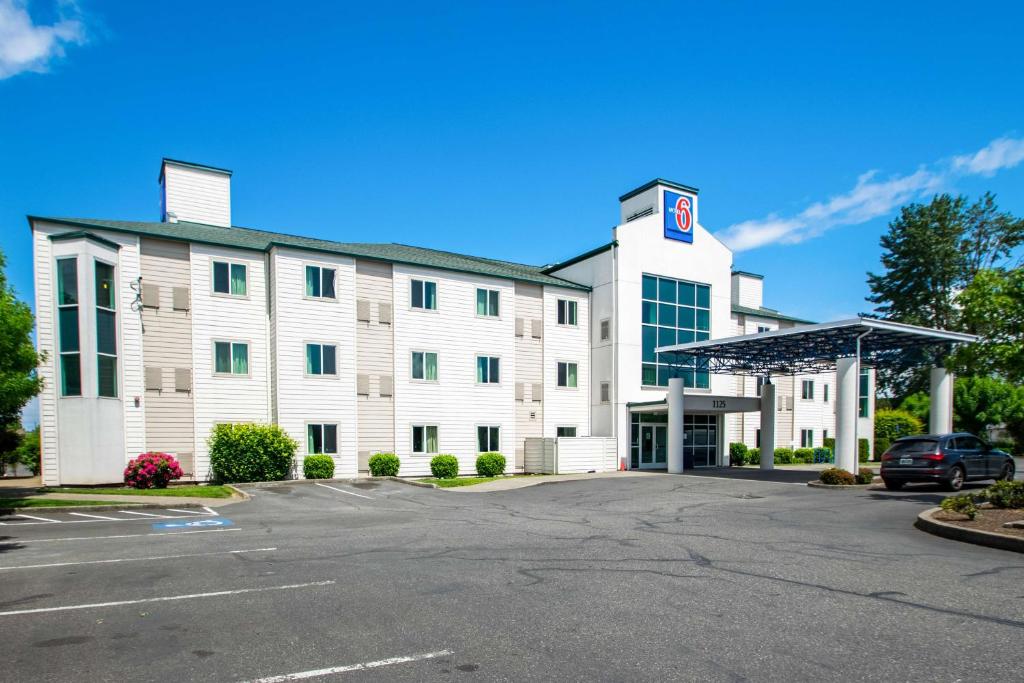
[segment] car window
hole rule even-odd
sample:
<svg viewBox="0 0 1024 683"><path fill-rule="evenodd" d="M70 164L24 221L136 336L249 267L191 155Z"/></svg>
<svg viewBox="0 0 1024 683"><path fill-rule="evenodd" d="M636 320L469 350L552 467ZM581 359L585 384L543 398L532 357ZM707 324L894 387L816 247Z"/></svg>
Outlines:
<svg viewBox="0 0 1024 683"><path fill-rule="evenodd" d="M980 450L982 446L980 440L974 437L959 437L957 440L959 449L964 450Z"/></svg>
<svg viewBox="0 0 1024 683"><path fill-rule="evenodd" d="M902 454L931 453L936 451L938 444L937 440L927 439L912 439L904 441L897 441L891 445L889 452L893 454Z"/></svg>

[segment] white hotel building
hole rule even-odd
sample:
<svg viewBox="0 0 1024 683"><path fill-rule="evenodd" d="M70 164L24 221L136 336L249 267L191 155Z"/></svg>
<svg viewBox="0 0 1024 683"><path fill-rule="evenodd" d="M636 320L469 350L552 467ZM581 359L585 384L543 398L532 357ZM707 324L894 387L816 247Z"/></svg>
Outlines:
<svg viewBox="0 0 1024 683"><path fill-rule="evenodd" d="M388 243L344 243L231 226L230 171L164 159L159 179L163 211L160 222L28 217L33 236L38 349L46 354L40 403L44 485L118 482L127 460L146 450L175 453L190 479L210 478L207 437L219 422L277 423L298 442L297 460L314 451L333 455L337 477L358 477L374 452L395 452L401 459L401 475L429 475L429 459L436 453L454 453L469 474L480 451L502 451L515 471L525 469L526 439L613 438L617 464L630 468L666 468L666 393L669 377L686 379L686 466L727 466L729 441L758 445L760 417L756 411L757 381L660 363L655 347L804 324L762 305L762 277L732 270L732 252L699 224L697 189L660 179L620 197L621 219L607 244L559 264L539 267ZM819 446L834 430L834 373L777 378L776 446ZM866 397L861 405L862 434L869 434L873 407ZM864 373L861 391L872 397L871 373Z"/></svg>

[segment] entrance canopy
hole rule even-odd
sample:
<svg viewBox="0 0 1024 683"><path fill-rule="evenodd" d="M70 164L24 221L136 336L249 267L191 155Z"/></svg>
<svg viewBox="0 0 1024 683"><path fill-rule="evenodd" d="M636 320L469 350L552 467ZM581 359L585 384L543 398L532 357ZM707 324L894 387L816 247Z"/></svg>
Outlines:
<svg viewBox="0 0 1024 683"><path fill-rule="evenodd" d="M660 347L656 352L668 356L670 362L682 364L696 363L714 373L753 376L764 376L818 373L832 370L840 358L857 358L875 367L891 366L904 367L920 363L926 359L947 355L955 344L975 342L978 338L973 335L868 318L854 318L835 322L806 325L773 331Z"/></svg>

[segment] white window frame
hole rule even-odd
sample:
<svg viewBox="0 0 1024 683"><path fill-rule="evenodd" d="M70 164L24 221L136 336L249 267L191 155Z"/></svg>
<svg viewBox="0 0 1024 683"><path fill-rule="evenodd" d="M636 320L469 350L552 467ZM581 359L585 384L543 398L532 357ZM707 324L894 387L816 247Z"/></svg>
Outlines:
<svg viewBox="0 0 1024 683"><path fill-rule="evenodd" d="M440 430L437 424L418 423L410 425L410 451L413 455L424 456L433 456L440 452ZM428 450L418 451L414 450L415 438L415 429L423 429L422 441L425 449L428 441L426 429L434 427L437 444L437 451L426 451Z"/></svg>
<svg viewBox="0 0 1024 683"><path fill-rule="evenodd" d="M803 379L801 382L801 400L814 401L814 381L812 380ZM810 390L808 393L808 386Z"/></svg>
<svg viewBox="0 0 1024 683"><path fill-rule="evenodd" d="M580 365L578 361L564 360L556 360L556 381L555 385L557 390L567 390L574 391L579 390L580 379L579 374L579 367ZM558 371L558 366L563 364L568 365L576 365L576 386L562 385L559 384ZM566 369L566 380L568 380L568 366Z"/></svg>
<svg viewBox="0 0 1024 683"><path fill-rule="evenodd" d="M477 286L475 292L473 306L475 315L479 318L500 320L502 308L501 298L502 290L486 287ZM477 311L477 299L481 291L487 292L487 304L488 312L482 314ZM492 293L497 295L497 313L489 313Z"/></svg>
<svg viewBox="0 0 1024 683"><path fill-rule="evenodd" d="M338 269L336 265L313 262L304 262L302 270L302 290L303 298L311 301L338 302ZM330 270L334 272L334 286L335 296L331 297L310 295L306 293L306 268L316 268L319 272L321 291L321 295L323 291L323 270Z"/></svg>
<svg viewBox="0 0 1024 683"><path fill-rule="evenodd" d="M409 310L415 311L434 312L436 313L439 309L440 302L439 297L439 287L437 281L425 278L415 277L411 277L409 281L409 295L408 302ZM413 306L413 291L416 283L420 283L423 287L422 298L423 303L426 304L426 284L431 282L434 286L435 292L435 304L434 308L428 308L425 306Z"/></svg>
<svg viewBox="0 0 1024 683"><path fill-rule="evenodd" d="M119 271L116 264L97 257L93 257L92 283L91 281L93 304L93 331L95 342L95 351L96 373L95 382L97 399L107 399L120 400L122 387L123 387L119 359L119 352L122 348L120 319L117 314L118 296L118 277ZM102 264L111 268L113 282L112 303L114 307L101 306L96 299L96 264ZM114 321L115 353L111 354L99 351L99 310L114 314ZM99 360L100 356L114 359L114 374L115 390L113 396L99 394Z"/></svg>
<svg viewBox="0 0 1024 683"><path fill-rule="evenodd" d="M216 338L211 341L211 368L213 376L221 378L236 377L243 377L252 378L252 373L253 359L252 350L253 344L247 340ZM230 345L231 361L232 369L234 365L234 347L237 345L245 345L247 348L247 374L231 372L218 372L216 369L216 343L226 343Z"/></svg>
<svg viewBox="0 0 1024 683"><path fill-rule="evenodd" d="M314 422L310 421L305 423L305 432L304 437L306 441L305 446L305 455L328 455L334 457L338 456L340 452L340 431L338 423L330 422ZM323 427L332 426L335 428L335 452L330 452L314 453L309 451L309 427L321 427L321 442L325 443Z"/></svg>
<svg viewBox="0 0 1024 683"><path fill-rule="evenodd" d="M303 351L302 357L303 373L304 377L312 379L338 379L340 375L338 350L340 345L336 342L331 341L309 340L305 340L302 347ZM335 358L335 372L330 374L325 372L317 373L309 373L306 366L307 356L307 346L312 345L320 346L321 370L323 367L323 347L329 346L334 348Z"/></svg>
<svg viewBox="0 0 1024 683"><path fill-rule="evenodd" d="M556 324L561 327L568 327L575 328L579 326L579 304L577 299L564 299L558 298L556 305ZM557 322L561 315L563 304L565 305L565 318L566 322ZM573 313L573 322L568 322L570 317L569 314L570 309Z"/></svg>
<svg viewBox="0 0 1024 683"><path fill-rule="evenodd" d="M814 429L800 429L800 436L801 448L814 448L813 444L814 440ZM810 441L809 445L805 442Z"/></svg>
<svg viewBox="0 0 1024 683"><path fill-rule="evenodd" d="M223 298L240 299L249 299L250 295L250 287L251 281L249 277L250 268L248 262L239 259L221 258L214 258L210 259L210 290L211 296ZM217 292L215 289L215 275L214 277L215 265L219 263L223 263L228 265L228 287L230 291L231 275L231 268L235 265L242 266L245 270L245 275L246 289L245 294L233 294L230 292Z"/></svg>
<svg viewBox="0 0 1024 683"><path fill-rule="evenodd" d="M828 403L830 402L829 391L829 384L823 383L822 387L823 395L823 402Z"/></svg>
<svg viewBox="0 0 1024 683"><path fill-rule="evenodd" d="M437 384L440 379L440 354L438 351L422 349L412 349L409 356L410 362L409 371L410 381L420 383ZM437 379L426 379L426 354L435 354L435 363L437 367ZM424 355L423 365L424 371L424 378L419 378L415 377L414 372L414 355L419 353Z"/></svg>
<svg viewBox="0 0 1024 683"><path fill-rule="evenodd" d="M501 452L501 448L502 432L501 425L487 424L477 424L475 427L476 454L491 452ZM489 442L491 441L490 437L491 435L490 430L494 429L498 429L498 441L497 448L491 448L480 450L480 436L479 431L482 427L488 430L487 442L489 446L494 446Z"/></svg>
<svg viewBox="0 0 1024 683"><path fill-rule="evenodd" d="M477 386L498 386L502 385L504 372L502 366L502 357L488 354L476 354L473 372L474 379ZM477 376L477 372L479 365L479 358L488 358L488 381L480 381ZM491 365L492 360L498 360L498 373L499 377L498 381L490 381Z"/></svg>

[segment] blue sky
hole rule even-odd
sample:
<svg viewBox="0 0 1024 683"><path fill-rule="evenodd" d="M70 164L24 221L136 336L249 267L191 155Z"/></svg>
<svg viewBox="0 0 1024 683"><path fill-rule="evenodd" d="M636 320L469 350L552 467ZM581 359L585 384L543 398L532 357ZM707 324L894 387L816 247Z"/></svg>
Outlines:
<svg viewBox="0 0 1024 683"><path fill-rule="evenodd" d="M560 260L608 241L620 194L658 175L699 187L701 224L746 248L736 254L735 267L766 274L766 305L806 318L826 320L867 310L865 271L878 268L878 238L898 205L944 189L974 195L992 189L1003 208L1024 216L1024 93L1018 31L1024 12L1014 3L858 3L849 9L833 3L477 3L430 7L400 3L210 3L0 1L0 241L13 283L24 297L32 298L30 244L25 214L157 220L159 159L164 155L233 169L233 219L239 225L354 241L396 241L538 264Z"/></svg>

